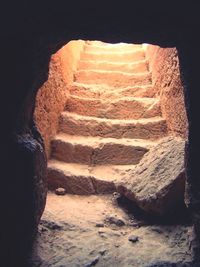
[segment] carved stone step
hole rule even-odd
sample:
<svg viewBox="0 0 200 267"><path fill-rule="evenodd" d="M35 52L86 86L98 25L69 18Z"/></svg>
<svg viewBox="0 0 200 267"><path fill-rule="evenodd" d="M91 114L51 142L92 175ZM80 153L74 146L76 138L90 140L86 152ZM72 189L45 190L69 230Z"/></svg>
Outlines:
<svg viewBox="0 0 200 267"><path fill-rule="evenodd" d="M142 139L146 139L153 140L161 138L167 135L167 127L165 119L160 117L156 118L145 119L135 120L127 120L107 119L78 115L73 113L67 112L62 112L60 119L60 123L59 130L71 135L96 136L116 138L125 138Z"/></svg>
<svg viewBox="0 0 200 267"><path fill-rule="evenodd" d="M131 63L113 62L105 61L87 60L81 60L78 65L78 69L81 70L91 70L118 71L130 73L135 73L139 72L139 73L148 71L147 61L145 60L138 61Z"/></svg>
<svg viewBox="0 0 200 267"><path fill-rule="evenodd" d="M105 100L90 98L84 98L76 96L70 96L66 102L65 110L76 113L82 115L98 117L102 118L115 119L133 119L148 118L152 117L161 116L160 103L159 99L153 98L142 98L128 97L130 98L125 97L110 101L110 99Z"/></svg>
<svg viewBox="0 0 200 267"><path fill-rule="evenodd" d="M96 53L109 52L125 52L123 51L129 52L127 51L133 52L140 49L142 50L143 48L141 44L129 44L125 43L111 44L101 42L97 41L98 42L93 41L85 45L85 51Z"/></svg>
<svg viewBox="0 0 200 267"><path fill-rule="evenodd" d="M143 50L141 49L139 49L132 52L128 51L129 52L115 52L117 53L109 52L101 52L103 53L95 52L97 53L93 52L83 51L81 54L81 60L90 60L103 61L105 60L115 62L131 62L140 60L144 60L145 56L145 54Z"/></svg>
<svg viewBox="0 0 200 267"><path fill-rule="evenodd" d="M74 75L74 81L77 82L91 84L106 84L113 87L117 88L129 86L144 85L150 85L151 83L151 75L149 72L133 74L123 72L111 71L107 71L87 70L79 70L81 71L77 71Z"/></svg>
<svg viewBox="0 0 200 267"><path fill-rule="evenodd" d="M111 138L91 137L75 136L68 135L60 133L52 140L51 145L51 154L52 158L63 161L69 163L77 163L90 165L94 166L99 165L124 165L137 164L153 144L153 142L148 141L144 140L123 138L119 139Z"/></svg>
<svg viewBox="0 0 200 267"><path fill-rule="evenodd" d="M153 85L147 85L129 86L122 88L119 89L104 85L98 84L90 84L78 83L74 82L69 88L70 94L76 96L89 98L104 99L110 99L110 100L114 99L118 99L124 97L154 97L156 93L156 89L151 86Z"/></svg>
<svg viewBox="0 0 200 267"><path fill-rule="evenodd" d="M95 166L82 165L84 164L69 163L61 162L63 161L50 160L48 164L47 175L48 183L48 187L50 190L54 190L60 187L65 188L67 193L72 194L86 195L95 194L106 194L115 192L116 188L115 183L118 183L120 180L122 175L125 175L128 171L133 170L135 166L131 165L104 165L93 167Z"/></svg>

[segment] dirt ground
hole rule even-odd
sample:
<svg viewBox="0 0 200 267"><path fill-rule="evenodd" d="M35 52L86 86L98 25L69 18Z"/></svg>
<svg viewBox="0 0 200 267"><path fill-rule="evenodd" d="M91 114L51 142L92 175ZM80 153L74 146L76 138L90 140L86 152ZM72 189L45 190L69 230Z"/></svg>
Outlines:
<svg viewBox="0 0 200 267"><path fill-rule="evenodd" d="M184 264L191 261L191 253L190 249L189 234L192 227L188 224L180 224L167 223L160 225L156 222L150 223L140 218L126 208L122 200L116 200L116 196L112 195L105 195L99 196L95 195L89 196L68 195L62 196L58 196L53 193L49 193L45 212L40 223L38 236L32 261L34 267L88 267L92 266L103 267L123 267L178 266L190 266Z"/></svg>

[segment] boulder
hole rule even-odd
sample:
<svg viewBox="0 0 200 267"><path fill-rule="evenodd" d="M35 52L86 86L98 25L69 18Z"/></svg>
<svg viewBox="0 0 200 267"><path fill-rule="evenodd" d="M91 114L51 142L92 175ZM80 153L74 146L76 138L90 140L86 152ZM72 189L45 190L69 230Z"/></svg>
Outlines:
<svg viewBox="0 0 200 267"><path fill-rule="evenodd" d="M163 139L148 152L144 156L138 165L134 169L129 171L123 179L117 186L117 190L118 192L134 202L143 210L149 213L161 216L176 211L182 207L184 207L185 175L184 158L185 140L175 137L168 137Z"/></svg>

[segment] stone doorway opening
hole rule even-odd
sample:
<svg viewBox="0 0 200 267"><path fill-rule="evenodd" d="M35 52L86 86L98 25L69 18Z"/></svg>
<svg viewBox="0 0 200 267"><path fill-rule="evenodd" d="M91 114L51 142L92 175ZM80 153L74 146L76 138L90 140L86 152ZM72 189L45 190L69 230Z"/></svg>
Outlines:
<svg viewBox="0 0 200 267"><path fill-rule="evenodd" d="M174 219L174 214L181 216L184 209L184 144L187 137L187 124L176 49L164 49L157 46L142 44L109 44L97 41L87 41L79 40L70 42L53 56L50 64L49 79L38 92L35 111L35 121L44 139L48 161L48 184L50 192L48 196L46 211L41 222L38 243L40 248L39 255L43 264L47 263L53 266L117 266L149 266L160 261L175 263L191 260L188 236L190 222L184 217ZM44 247L44 241L47 237L48 241ZM89 245L84 245L86 239ZM137 257L133 257L133 250Z"/></svg>

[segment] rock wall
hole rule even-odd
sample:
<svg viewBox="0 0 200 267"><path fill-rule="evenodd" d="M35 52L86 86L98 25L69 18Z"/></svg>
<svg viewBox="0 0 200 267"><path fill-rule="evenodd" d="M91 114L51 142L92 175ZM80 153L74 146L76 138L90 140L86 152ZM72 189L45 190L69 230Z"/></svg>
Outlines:
<svg viewBox="0 0 200 267"><path fill-rule="evenodd" d="M152 78L156 94L160 95L161 103L161 109L163 115L166 119L168 127L170 133L176 136L180 136L186 138L188 130L188 124L185 107L183 87L180 79L179 62L176 48L163 48L156 46L148 45L146 51L147 58L149 59L149 66L152 73Z"/></svg>
<svg viewBox="0 0 200 267"><path fill-rule="evenodd" d="M68 91L68 86L73 80L73 73L76 68L77 62L84 45L84 41L78 40L80 41L72 41L60 49L56 54L52 55L49 68L49 73L48 80L44 84L39 90L37 94L35 110L34 114L34 118L37 126L44 140L46 153L48 158L50 155L50 142L52 138L56 133L58 128L58 121L60 114L63 110L67 99Z"/></svg>

